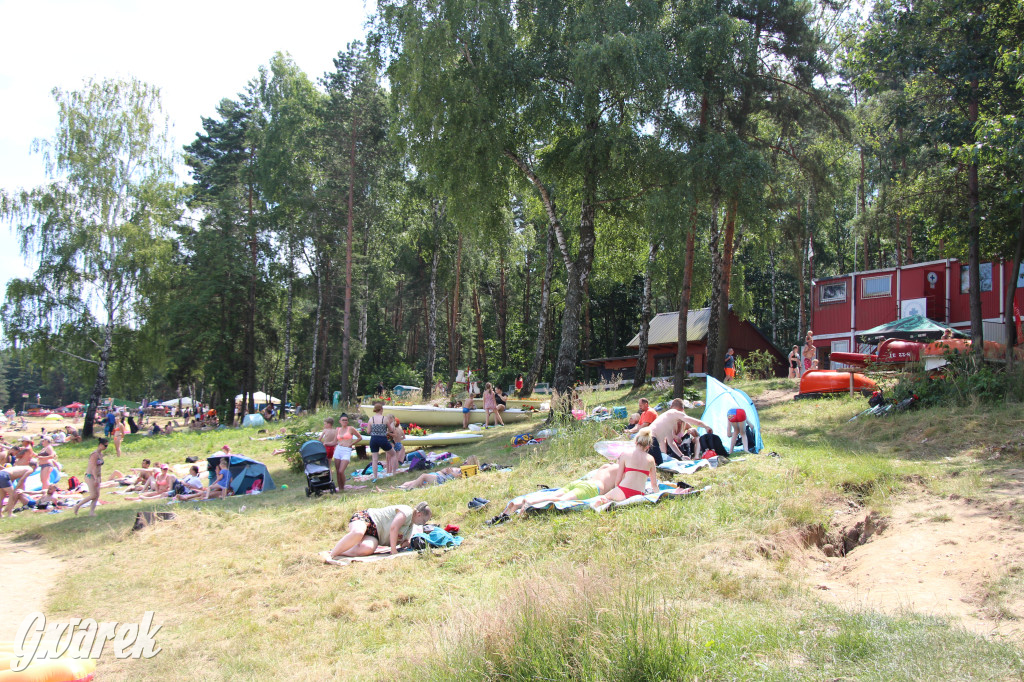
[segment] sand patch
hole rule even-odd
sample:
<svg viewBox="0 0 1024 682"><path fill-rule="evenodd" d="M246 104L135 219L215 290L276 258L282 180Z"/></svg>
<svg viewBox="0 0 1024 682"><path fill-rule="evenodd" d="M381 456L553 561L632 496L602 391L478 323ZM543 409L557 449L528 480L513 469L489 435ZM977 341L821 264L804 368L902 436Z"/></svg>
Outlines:
<svg viewBox="0 0 1024 682"><path fill-rule="evenodd" d="M992 592L996 582L1024 566L1024 535L1006 502L995 504L940 498L922 492L895 507L893 511L863 544L857 543L831 558L821 548L828 543L811 542L810 561L805 563L810 581L824 600L848 607L894 613L908 611L955 618L970 630L989 637L1024 640L1024 597L995 597ZM850 528L850 510L844 510L832 527L838 529ZM1024 484L1016 494L1024 493Z"/></svg>
<svg viewBox="0 0 1024 682"><path fill-rule="evenodd" d="M28 614L38 611L46 613L44 606L54 583L62 573L63 562L45 551L41 543L33 542L15 542L0 537L0 556L3 560L4 583L12 589L5 590L3 601L4 618L0 618L0 641L13 641L22 622Z"/></svg>

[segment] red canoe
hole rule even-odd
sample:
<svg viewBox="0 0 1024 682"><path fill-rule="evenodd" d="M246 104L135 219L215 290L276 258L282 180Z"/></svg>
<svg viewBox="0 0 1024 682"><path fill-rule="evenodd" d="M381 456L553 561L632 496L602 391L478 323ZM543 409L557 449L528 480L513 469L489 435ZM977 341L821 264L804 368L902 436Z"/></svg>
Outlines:
<svg viewBox="0 0 1024 682"><path fill-rule="evenodd" d="M828 370L808 370L801 378L799 395L816 394L824 394L849 392L851 387L851 374L853 378L853 389L858 391L865 389L873 391L877 388L876 382L862 374L842 371Z"/></svg>
<svg viewBox="0 0 1024 682"><path fill-rule="evenodd" d="M876 354L871 354L836 352L830 353L830 361L842 363L857 367L864 367L870 364L902 364L919 361L925 344L919 342L896 339L885 339L879 345Z"/></svg>
<svg viewBox="0 0 1024 682"><path fill-rule="evenodd" d="M959 339L948 339L933 342L926 345L922 351L922 357L927 361L932 359L933 363L936 359L944 357L948 353L970 354L972 341ZM1006 352L1006 345L995 342L985 341L984 346L983 357L988 360L1000 360L1005 358ZM1024 361L1024 347L1016 347L1014 351L1015 359Z"/></svg>

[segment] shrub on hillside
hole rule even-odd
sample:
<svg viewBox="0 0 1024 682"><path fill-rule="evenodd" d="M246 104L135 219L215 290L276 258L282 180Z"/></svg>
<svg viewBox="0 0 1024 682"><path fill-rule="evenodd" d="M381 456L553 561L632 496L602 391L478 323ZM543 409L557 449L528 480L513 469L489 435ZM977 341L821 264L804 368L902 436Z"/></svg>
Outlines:
<svg viewBox="0 0 1024 682"><path fill-rule="evenodd" d="M775 359L768 351L762 350L757 350L744 357L736 357L737 372L738 376L745 379L756 380L763 380L771 378L775 376Z"/></svg>

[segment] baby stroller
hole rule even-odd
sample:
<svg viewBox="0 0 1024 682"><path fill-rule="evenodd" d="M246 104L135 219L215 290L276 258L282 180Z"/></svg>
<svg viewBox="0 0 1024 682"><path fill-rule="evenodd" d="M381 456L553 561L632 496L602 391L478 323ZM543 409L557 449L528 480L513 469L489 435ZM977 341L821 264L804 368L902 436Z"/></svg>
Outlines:
<svg viewBox="0 0 1024 682"><path fill-rule="evenodd" d="M329 460L327 458L324 445L319 440L309 440L301 446L300 451L307 480L306 496L308 497L314 494L319 497L323 492L328 491L333 494L337 492L337 488L332 479Z"/></svg>

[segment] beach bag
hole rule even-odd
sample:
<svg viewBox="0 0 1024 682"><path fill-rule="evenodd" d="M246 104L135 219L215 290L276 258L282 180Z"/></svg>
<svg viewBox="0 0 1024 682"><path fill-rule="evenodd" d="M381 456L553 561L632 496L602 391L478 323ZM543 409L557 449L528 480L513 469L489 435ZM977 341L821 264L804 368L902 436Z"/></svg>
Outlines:
<svg viewBox="0 0 1024 682"><path fill-rule="evenodd" d="M70 476L68 480L68 491L74 490L80 486L81 484L80 480L75 476Z"/></svg>
<svg viewBox="0 0 1024 682"><path fill-rule="evenodd" d="M425 470L430 468L430 464L422 454L418 453L413 453L408 459L409 471Z"/></svg>
<svg viewBox="0 0 1024 682"><path fill-rule="evenodd" d="M745 428L749 453L756 453L756 435L751 425L747 424Z"/></svg>

